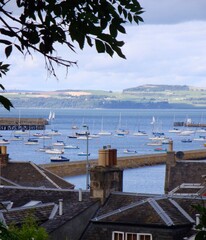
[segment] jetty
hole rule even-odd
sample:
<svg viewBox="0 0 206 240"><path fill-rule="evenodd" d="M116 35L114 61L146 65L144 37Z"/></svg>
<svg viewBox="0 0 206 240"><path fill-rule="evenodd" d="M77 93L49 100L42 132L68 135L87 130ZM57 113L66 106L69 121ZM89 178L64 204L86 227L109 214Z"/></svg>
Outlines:
<svg viewBox="0 0 206 240"><path fill-rule="evenodd" d="M14 130L45 130L45 126L49 124L48 120L43 118L6 118L0 118L0 130L9 130L13 131Z"/></svg>
<svg viewBox="0 0 206 240"><path fill-rule="evenodd" d="M164 164L166 163L167 153L159 153L161 154L156 154L140 155L136 156L118 157L117 160L117 166L122 169L129 169L141 167L146 166L150 166L160 164ZM44 168L61 177L65 177L72 176L82 175L86 173L86 160L84 161L74 161L62 163L41 164L40 166ZM206 159L206 149L199 149L201 150L196 150L184 151L184 158L181 160L195 160ZM89 160L90 167L97 166L97 159L92 159L94 160Z"/></svg>
<svg viewBox="0 0 206 240"><path fill-rule="evenodd" d="M206 123L195 123L191 122L193 123L183 122L174 122L173 126L174 125L176 127L198 127L202 128L206 127Z"/></svg>

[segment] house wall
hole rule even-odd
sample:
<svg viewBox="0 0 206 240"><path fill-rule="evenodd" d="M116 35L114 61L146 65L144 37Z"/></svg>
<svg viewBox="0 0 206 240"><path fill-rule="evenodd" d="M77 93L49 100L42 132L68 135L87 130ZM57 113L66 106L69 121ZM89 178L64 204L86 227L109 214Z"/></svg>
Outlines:
<svg viewBox="0 0 206 240"><path fill-rule="evenodd" d="M77 216L72 219L68 222L50 234L51 240L58 240L56 239L63 240L78 240L88 224L91 218L93 217L99 206L99 204L97 201L96 203L89 208L88 208L83 212Z"/></svg>

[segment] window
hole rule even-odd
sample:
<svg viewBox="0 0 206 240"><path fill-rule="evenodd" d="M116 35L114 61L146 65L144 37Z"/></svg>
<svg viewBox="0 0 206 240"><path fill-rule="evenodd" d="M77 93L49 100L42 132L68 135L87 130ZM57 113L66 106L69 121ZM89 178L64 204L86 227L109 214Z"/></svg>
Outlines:
<svg viewBox="0 0 206 240"><path fill-rule="evenodd" d="M151 234L143 233L135 233L125 232L127 233L115 231L112 234L112 240L152 240L152 236Z"/></svg>
<svg viewBox="0 0 206 240"><path fill-rule="evenodd" d="M126 240L137 240L138 238L137 239L138 235L137 233L126 233Z"/></svg>
<svg viewBox="0 0 206 240"><path fill-rule="evenodd" d="M124 232L118 232L116 231L112 233L112 240L124 240Z"/></svg>
<svg viewBox="0 0 206 240"><path fill-rule="evenodd" d="M139 239L137 240L152 240L152 235L150 234L139 234Z"/></svg>

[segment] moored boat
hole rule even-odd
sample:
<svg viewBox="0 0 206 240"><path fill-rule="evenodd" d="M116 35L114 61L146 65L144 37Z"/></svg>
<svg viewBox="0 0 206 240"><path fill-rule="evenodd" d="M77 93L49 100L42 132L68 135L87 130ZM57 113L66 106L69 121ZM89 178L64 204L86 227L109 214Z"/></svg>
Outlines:
<svg viewBox="0 0 206 240"><path fill-rule="evenodd" d="M57 156L55 156L50 158L51 162L66 162L70 161L70 159L61 155Z"/></svg>
<svg viewBox="0 0 206 240"><path fill-rule="evenodd" d="M136 154L138 152L135 150L125 149L123 152L126 154Z"/></svg>
<svg viewBox="0 0 206 240"><path fill-rule="evenodd" d="M64 149L78 149L80 148L76 145L66 145L65 144Z"/></svg>

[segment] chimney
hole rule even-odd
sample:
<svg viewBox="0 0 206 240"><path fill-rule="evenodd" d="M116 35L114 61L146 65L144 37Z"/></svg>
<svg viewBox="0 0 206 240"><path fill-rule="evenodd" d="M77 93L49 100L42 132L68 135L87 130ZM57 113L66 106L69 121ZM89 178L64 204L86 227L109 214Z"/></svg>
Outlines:
<svg viewBox="0 0 206 240"><path fill-rule="evenodd" d="M122 191L123 187L123 170L118 168L117 165L117 149L104 148L99 150L99 154L98 165L90 169L90 193L91 197L100 199L102 204L103 204L105 200L109 195L111 192L116 191Z"/></svg>
<svg viewBox="0 0 206 240"><path fill-rule="evenodd" d="M59 215L62 216L63 212L63 199L59 199Z"/></svg>
<svg viewBox="0 0 206 240"><path fill-rule="evenodd" d="M9 154L7 154L7 146L0 146L0 167L4 167L7 166L9 158Z"/></svg>
<svg viewBox="0 0 206 240"><path fill-rule="evenodd" d="M166 165L165 180L165 184L164 189L166 194L167 193L171 190L170 187L172 181L171 170L176 165L176 161L175 152L173 150L173 141L171 141L170 140L169 145L166 157Z"/></svg>

